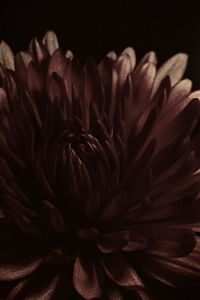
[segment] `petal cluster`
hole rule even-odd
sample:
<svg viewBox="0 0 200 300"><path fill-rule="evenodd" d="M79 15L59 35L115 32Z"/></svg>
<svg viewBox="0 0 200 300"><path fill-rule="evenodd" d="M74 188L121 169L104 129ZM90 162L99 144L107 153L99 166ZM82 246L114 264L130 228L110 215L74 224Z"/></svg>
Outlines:
<svg viewBox="0 0 200 300"><path fill-rule="evenodd" d="M143 300L150 299L151 292L146 277L175 288L198 288L200 277L200 240L198 235L200 220L200 147L199 120L200 114L199 91L192 91L192 82L188 79L182 79L187 63L187 55L183 53L175 55L158 68L156 54L150 51L137 63L134 49L128 47L119 55L112 51L106 55L98 65L91 57L82 65L69 49L66 53L61 50L55 33L48 31L41 42L35 38L30 42L28 50L14 55L5 41L0 44L0 242L0 282L4 299L86 299L125 300L130 296Z"/></svg>

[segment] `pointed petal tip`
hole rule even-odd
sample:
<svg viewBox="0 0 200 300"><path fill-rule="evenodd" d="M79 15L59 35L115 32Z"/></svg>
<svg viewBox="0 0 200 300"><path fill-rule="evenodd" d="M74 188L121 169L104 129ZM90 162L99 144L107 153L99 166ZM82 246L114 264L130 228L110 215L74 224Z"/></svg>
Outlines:
<svg viewBox="0 0 200 300"><path fill-rule="evenodd" d="M56 37L56 35L55 31L51 30L47 30L44 36L45 37L43 38L52 36Z"/></svg>
<svg viewBox="0 0 200 300"><path fill-rule="evenodd" d="M172 59L174 59L174 64L179 64L179 65L180 70L182 65L182 74L183 72L182 76L183 75L186 69L188 63L189 55L186 53L181 52L179 53L178 53L173 56L172 55Z"/></svg>
<svg viewBox="0 0 200 300"><path fill-rule="evenodd" d="M71 59L69 60L73 59L74 55L72 51L71 50L67 50L65 55L67 59Z"/></svg>
<svg viewBox="0 0 200 300"><path fill-rule="evenodd" d="M135 56L135 51L133 47L127 46L129 47L127 47L122 51L121 55L126 54L128 54L130 57Z"/></svg>
<svg viewBox="0 0 200 300"><path fill-rule="evenodd" d="M15 68L14 60L14 56L12 51L9 45L3 40L1 40L0 45L0 63L5 67L9 69L14 70Z"/></svg>
<svg viewBox="0 0 200 300"><path fill-rule="evenodd" d="M174 59L175 57L178 58L185 59L183 60L187 61L189 56L188 54L183 52L180 52L174 55Z"/></svg>
<svg viewBox="0 0 200 300"><path fill-rule="evenodd" d="M48 31L47 31L42 40L42 42L47 48L51 56L54 53L57 48L59 48L59 45L56 33L54 31L50 30Z"/></svg>
<svg viewBox="0 0 200 300"><path fill-rule="evenodd" d="M184 70L183 72L184 72L186 68L187 66L189 55L186 53L181 52L179 53L178 53L171 57L173 58L170 59L173 59L175 64L179 64L178 68L179 67L180 69L182 64L182 70Z"/></svg>
<svg viewBox="0 0 200 300"><path fill-rule="evenodd" d="M8 43L7 43L2 39L0 42L0 51L5 53L6 55L6 51L9 51L9 55L11 51L12 54L12 51Z"/></svg>
<svg viewBox="0 0 200 300"><path fill-rule="evenodd" d="M120 57L128 56L129 58L131 69L132 72L136 64L136 54L134 48L130 47L126 47L121 54Z"/></svg>
<svg viewBox="0 0 200 300"><path fill-rule="evenodd" d="M158 69L155 81L153 92L152 94L154 94L158 88L158 87L162 81L166 76L169 76L170 77L171 85L172 87L176 85L182 78L185 72L187 65L188 59L188 55L185 53L180 52L171 57L161 65L162 66Z"/></svg>
<svg viewBox="0 0 200 300"><path fill-rule="evenodd" d="M0 47L4 46L6 44L7 46L7 44L2 38L0 41Z"/></svg>
<svg viewBox="0 0 200 300"><path fill-rule="evenodd" d="M115 51L111 51L109 52L108 52L106 56L111 59L114 60L118 59L117 58L117 55Z"/></svg>
<svg viewBox="0 0 200 300"><path fill-rule="evenodd" d="M158 60L157 57L156 53L152 50L148 52L147 55L147 61L150 63L152 63L156 65Z"/></svg>

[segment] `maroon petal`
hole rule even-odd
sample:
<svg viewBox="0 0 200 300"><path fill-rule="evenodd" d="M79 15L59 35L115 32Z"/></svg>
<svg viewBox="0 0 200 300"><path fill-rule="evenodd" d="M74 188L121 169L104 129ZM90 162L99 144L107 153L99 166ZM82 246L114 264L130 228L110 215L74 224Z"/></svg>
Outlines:
<svg viewBox="0 0 200 300"><path fill-rule="evenodd" d="M124 192L122 192L119 194L111 200L110 201L100 213L98 217L100 221L106 221L111 220L119 216L124 210L124 208L126 204L126 193Z"/></svg>
<svg viewBox="0 0 200 300"><path fill-rule="evenodd" d="M117 290L111 290L107 292L106 295L106 299L109 300L124 300L124 298L122 294Z"/></svg>
<svg viewBox="0 0 200 300"><path fill-rule="evenodd" d="M111 57L105 57L100 63L98 67L101 78L103 85L109 89L109 93L110 91L112 75L112 67L113 63L112 59L109 58Z"/></svg>
<svg viewBox="0 0 200 300"><path fill-rule="evenodd" d="M56 290L57 290L59 282L59 277L57 276L50 279L48 278L40 278L40 276L36 277L36 275L34 276L34 280L33 282L33 278L30 280L26 280L19 283L14 287L6 298L5 300L13 300L17 299L30 300L40 299L51 300L55 299Z"/></svg>
<svg viewBox="0 0 200 300"><path fill-rule="evenodd" d="M87 198L86 200L84 209L86 216L92 216L96 215L99 209L100 203L100 196L97 189L94 189L91 193ZM91 182L90 176L89 179Z"/></svg>
<svg viewBox="0 0 200 300"><path fill-rule="evenodd" d="M186 257L174 259L172 258L167 258L161 259L163 258L150 257L148 256L141 261L141 265L144 271L149 275L165 284L175 287L184 288L184 287L195 288L199 288L200 276L200 238L197 239L197 244L192 253Z"/></svg>
<svg viewBox="0 0 200 300"><path fill-rule="evenodd" d="M120 250L127 244L129 238L128 237L128 233L126 232L116 232L118 233L104 234L100 235L99 239L98 237L98 242L97 244L101 252L106 253L118 252Z"/></svg>
<svg viewBox="0 0 200 300"><path fill-rule="evenodd" d="M154 255L168 257L182 257L186 256L190 253L191 253L196 244L196 241L195 236L192 230L181 228L168 227L164 227L148 226L148 227L145 233L149 238L150 239L148 245L147 249L146 251Z"/></svg>
<svg viewBox="0 0 200 300"><path fill-rule="evenodd" d="M11 281L23 278L37 270L42 263L46 254L48 253L48 244L44 242L40 239L30 238L15 226L10 226L5 222L1 222L0 231L0 241L1 245L0 252L0 280L5 281Z"/></svg>
<svg viewBox="0 0 200 300"><path fill-rule="evenodd" d="M45 82L43 76L42 78L42 74L39 71L36 64L32 62L30 62L27 69L27 81L28 87L31 93L37 93L38 96L38 94L43 92L45 86Z"/></svg>
<svg viewBox="0 0 200 300"><path fill-rule="evenodd" d="M111 255L107 255L102 258L102 263L104 267L106 273L111 280L118 285L125 288L132 289L140 300L150 300L145 290L144 284L143 283L136 272L121 254L111 254Z"/></svg>
<svg viewBox="0 0 200 300"><path fill-rule="evenodd" d="M112 254L110 255L104 255L102 259L102 262L106 273L110 278L113 282L120 286L128 288L144 287L144 285L136 272L121 254Z"/></svg>
<svg viewBox="0 0 200 300"><path fill-rule="evenodd" d="M134 183L133 182L133 181L136 177L137 181L142 174L143 176L144 171L146 170L150 163L153 155L156 148L156 140L154 139L152 140L151 140L142 153L140 152L138 152L138 156L137 154L130 163L128 167L126 175L124 180L122 183L122 188L129 186ZM137 176L134 175L137 174Z"/></svg>
<svg viewBox="0 0 200 300"><path fill-rule="evenodd" d="M63 83L60 77L55 73L53 73L49 79L47 83L48 94L51 102L60 101L64 91L64 88Z"/></svg>
<svg viewBox="0 0 200 300"><path fill-rule="evenodd" d="M21 53L17 53L15 57L15 66L16 72L24 82L25 83L27 84L27 70L28 66L33 60L30 54L26 52L19 52Z"/></svg>
<svg viewBox="0 0 200 300"><path fill-rule="evenodd" d="M18 298L19 293L22 291L28 280L27 279L25 280L20 282L10 291L5 300L15 300L16 298L17 296Z"/></svg>
<svg viewBox="0 0 200 300"><path fill-rule="evenodd" d="M132 133L131 132L138 122L138 121L142 116L145 112L146 115L148 108L148 106L150 102L150 97L153 86L154 81L156 72L155 67L153 64L147 63L144 65L134 73L131 74L129 79L129 90L130 88L128 99L126 102L125 106L125 110L126 118L125 117L126 133L128 137L130 133Z"/></svg>
<svg viewBox="0 0 200 300"><path fill-rule="evenodd" d="M101 297L102 293L102 288L100 280L100 274L99 269L96 264L96 263L92 261L86 260L85 261L78 257L75 262L74 266L73 279L74 286L78 293L85 299L90 299L97 298Z"/></svg>
<svg viewBox="0 0 200 300"><path fill-rule="evenodd" d="M156 135L158 136L159 140L158 149L162 148L166 145L168 145L178 138L182 138L183 139L192 132L197 122L197 119L199 115L200 111L200 104L198 99L193 99L169 124L167 118L165 123L164 121L157 129L158 129Z"/></svg>
<svg viewBox="0 0 200 300"><path fill-rule="evenodd" d="M29 251L31 250L29 249L24 248L23 250L21 249L16 249L12 251L7 251L6 256L0 254L0 280L5 281L11 281L19 279L24 277L32 273L39 267L42 262L44 258L42 257L34 258L30 257L28 261L26 261L22 258L21 260L20 257L22 251Z"/></svg>
<svg viewBox="0 0 200 300"><path fill-rule="evenodd" d="M78 92L78 94L83 95L84 88L83 81L84 76L83 67L79 61L77 59L73 58L72 60L68 61L67 60L67 65L65 69L63 77L66 89L67 94L71 100L72 92L73 85L75 87Z"/></svg>
<svg viewBox="0 0 200 300"><path fill-rule="evenodd" d="M46 50L44 45L40 42L39 42L37 38L33 38L35 39L32 39L29 45L29 52L37 63L41 64L48 56L48 54L47 50Z"/></svg>
<svg viewBox="0 0 200 300"><path fill-rule="evenodd" d="M100 74L95 62L91 59L90 59L86 62L84 70L85 80L85 100L86 98L88 103L92 102L92 101L96 103L96 105L101 115L104 108L104 96L102 86L100 79Z"/></svg>
<svg viewBox="0 0 200 300"><path fill-rule="evenodd" d="M123 251L132 252L132 251L145 250L148 246L148 237L140 236L136 234L131 232L129 235L129 239L127 244L123 247Z"/></svg>
<svg viewBox="0 0 200 300"><path fill-rule="evenodd" d="M63 77L65 69L67 65L67 60L64 54L61 49L58 48L54 53L50 59L47 74L48 79L54 72L58 74L61 77Z"/></svg>
<svg viewBox="0 0 200 300"><path fill-rule="evenodd" d="M66 230L66 226L62 215L61 213L51 202L44 200L43 202L44 206L46 209L49 215L50 220L52 225L57 231L62 232Z"/></svg>
<svg viewBox="0 0 200 300"><path fill-rule="evenodd" d="M195 230L197 230L200 224L200 200L199 198L191 204L190 205L186 204L184 208L183 206L182 209L179 209L179 213L173 218L170 218L170 219L166 221L166 224L170 226L175 226L192 228L194 232Z"/></svg>

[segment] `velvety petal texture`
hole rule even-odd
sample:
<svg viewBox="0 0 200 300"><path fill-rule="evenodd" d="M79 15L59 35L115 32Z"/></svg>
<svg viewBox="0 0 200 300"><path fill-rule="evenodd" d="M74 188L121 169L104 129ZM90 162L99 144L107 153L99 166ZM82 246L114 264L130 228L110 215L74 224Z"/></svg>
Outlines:
<svg viewBox="0 0 200 300"><path fill-rule="evenodd" d="M0 285L0 299L13 300L58 300L94 299L105 300L126 300L131 299L150 300L152 293L160 284L172 289L172 297L175 290L186 292L191 289L198 289L200 280L200 125L200 91L192 91L192 82L188 79L182 79L187 65L187 55L183 53L176 54L158 68L156 54L152 51L148 53L137 63L134 48L128 47L120 54L110 51L98 65L92 57L82 64L70 50L64 52L60 47L55 32L47 32L42 40L33 38L26 50L15 55L3 40L0 45Z"/></svg>

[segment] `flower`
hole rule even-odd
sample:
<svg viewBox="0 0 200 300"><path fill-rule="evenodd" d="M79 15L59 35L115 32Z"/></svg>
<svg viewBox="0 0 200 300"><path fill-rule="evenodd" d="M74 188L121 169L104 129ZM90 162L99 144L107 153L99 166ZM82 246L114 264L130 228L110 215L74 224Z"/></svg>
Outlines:
<svg viewBox="0 0 200 300"><path fill-rule="evenodd" d="M198 235L200 219L200 180L199 176L200 160L200 136L196 130L200 114L199 91L191 92L192 82L182 78L187 62L187 55L182 53L173 56L157 70L155 52L148 52L137 65L133 48L127 48L118 56L112 51L98 65L90 58L83 66L70 51L63 53L53 32L47 32L43 40L32 39L27 52L21 52L14 56L9 46L3 41L0 46L0 107L0 279L4 299L92 299L117 300L128 299L129 295L138 299L150 299L151 292L148 283L153 279L166 285L178 288L198 288L200 277L200 239Z"/></svg>

